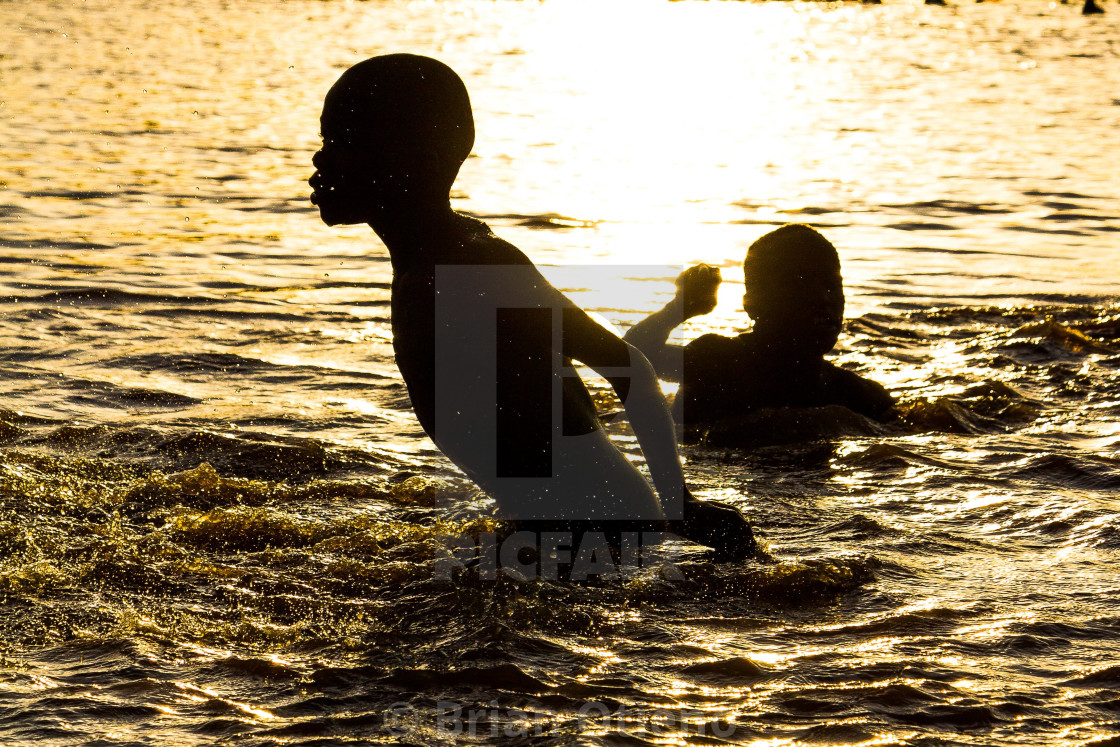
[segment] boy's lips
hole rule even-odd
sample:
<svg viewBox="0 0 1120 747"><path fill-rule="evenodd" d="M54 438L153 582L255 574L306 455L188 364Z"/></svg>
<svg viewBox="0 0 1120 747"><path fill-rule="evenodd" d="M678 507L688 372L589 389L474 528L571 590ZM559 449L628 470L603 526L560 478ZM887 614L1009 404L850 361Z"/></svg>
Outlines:
<svg viewBox="0 0 1120 747"><path fill-rule="evenodd" d="M318 205L323 194L328 191L319 171L317 169L307 181L312 190L310 200L312 204Z"/></svg>
<svg viewBox="0 0 1120 747"><path fill-rule="evenodd" d="M310 195L310 200L312 204L318 206L322 204L334 190L334 189L321 183L316 184L312 184L312 191Z"/></svg>

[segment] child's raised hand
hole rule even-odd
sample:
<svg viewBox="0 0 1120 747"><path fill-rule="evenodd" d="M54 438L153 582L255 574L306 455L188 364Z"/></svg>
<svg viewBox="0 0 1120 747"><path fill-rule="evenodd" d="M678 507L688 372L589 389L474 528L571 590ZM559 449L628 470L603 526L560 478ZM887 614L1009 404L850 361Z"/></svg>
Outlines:
<svg viewBox="0 0 1120 747"><path fill-rule="evenodd" d="M677 292L676 297L682 302L684 319L709 313L716 307L718 288L721 282L721 273L718 267L701 263L683 271L676 279Z"/></svg>

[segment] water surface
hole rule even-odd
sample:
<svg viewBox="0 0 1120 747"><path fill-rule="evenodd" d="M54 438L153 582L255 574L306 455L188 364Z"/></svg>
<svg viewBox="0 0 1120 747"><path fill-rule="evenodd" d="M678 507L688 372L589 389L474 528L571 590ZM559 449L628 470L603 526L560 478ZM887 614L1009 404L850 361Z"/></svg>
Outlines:
<svg viewBox="0 0 1120 747"><path fill-rule="evenodd" d="M7 165L0 186L0 596L0 742L14 744L706 744L1109 745L1120 739L1120 587L1114 566L1120 543L1120 292L1116 260L1120 207L1114 139L1120 122L1119 14L1084 19L1076 6L1031 2L950 6L769 3L165 2L0 2L0 132ZM847 323L834 359L887 385L900 402L897 421L883 427L824 412L806 429L778 413L684 453L695 492L742 507L767 540L770 560L726 565L686 550L675 582L652 571L624 582L574 584L520 579L435 581L431 566L449 534L495 530L489 499L475 491L419 431L390 353L387 255L368 230L323 228L307 198L321 96L346 65L391 50L433 54L459 70L473 95L479 136L452 200L524 249L581 302L621 329L669 298L674 267L701 260L721 265L726 280L717 311L685 327L683 337L745 328L738 265L749 242L788 220L813 223L840 247L848 296ZM626 427L612 422L611 435L636 454ZM618 406L598 384L605 413Z"/></svg>

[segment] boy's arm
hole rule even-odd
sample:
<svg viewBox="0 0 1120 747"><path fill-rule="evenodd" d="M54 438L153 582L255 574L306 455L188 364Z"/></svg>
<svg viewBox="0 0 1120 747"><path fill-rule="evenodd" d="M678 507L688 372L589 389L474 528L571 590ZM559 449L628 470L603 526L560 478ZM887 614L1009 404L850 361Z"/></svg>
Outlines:
<svg viewBox="0 0 1120 747"><path fill-rule="evenodd" d="M564 314L564 354L589 366L609 381L621 400L644 455L663 508L680 506L682 517L670 516L670 528L681 536L712 548L720 559L742 559L757 552L757 544L749 523L737 510L723 504L696 500L687 489L677 447L675 428L653 368L641 352L595 322L578 308L566 308Z"/></svg>
<svg viewBox="0 0 1120 747"><path fill-rule="evenodd" d="M622 402L650 470L654 485L663 506L681 505L684 477L677 448L675 427L665 399L661 392L653 366L639 350L593 320L577 306L564 309L563 324L563 352L565 356L582 362L606 378Z"/></svg>
<svg viewBox="0 0 1120 747"><path fill-rule="evenodd" d="M661 379L673 382L680 382L682 377L681 364L683 357L683 347L666 341L674 328L684 321L680 300L675 298L662 309L651 314L637 323L626 332L623 338L626 342L638 349L651 363Z"/></svg>
<svg viewBox="0 0 1120 747"><path fill-rule="evenodd" d="M701 264L683 271L676 280L677 292L674 298L662 309L651 314L628 330L623 339L641 351L651 363L659 377L667 381L680 382L684 347L666 342L672 330L687 319L710 312L716 306L716 293L721 280L719 268Z"/></svg>
<svg viewBox="0 0 1120 747"><path fill-rule="evenodd" d="M835 365L827 361L823 372L827 398L832 403L839 404L868 417L883 421L894 404L893 398L883 386L877 382L867 379L853 372Z"/></svg>

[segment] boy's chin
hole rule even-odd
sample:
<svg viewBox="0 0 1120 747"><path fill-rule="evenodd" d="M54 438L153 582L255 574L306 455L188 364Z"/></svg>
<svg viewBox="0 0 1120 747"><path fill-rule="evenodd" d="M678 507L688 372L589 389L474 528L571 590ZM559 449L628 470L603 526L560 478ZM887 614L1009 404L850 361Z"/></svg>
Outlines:
<svg viewBox="0 0 1120 747"><path fill-rule="evenodd" d="M355 211L339 209L328 205L318 205L321 221L328 226L349 225L355 225L369 223L368 218L359 214Z"/></svg>
<svg viewBox="0 0 1120 747"><path fill-rule="evenodd" d="M823 356L828 353L835 347L837 340L830 337L799 336L787 338L786 343L789 351L803 357L816 357Z"/></svg>
<svg viewBox="0 0 1120 747"><path fill-rule="evenodd" d="M811 348L814 354L823 356L831 351L837 343L837 339L825 337L827 338L816 338L807 343L807 346Z"/></svg>

